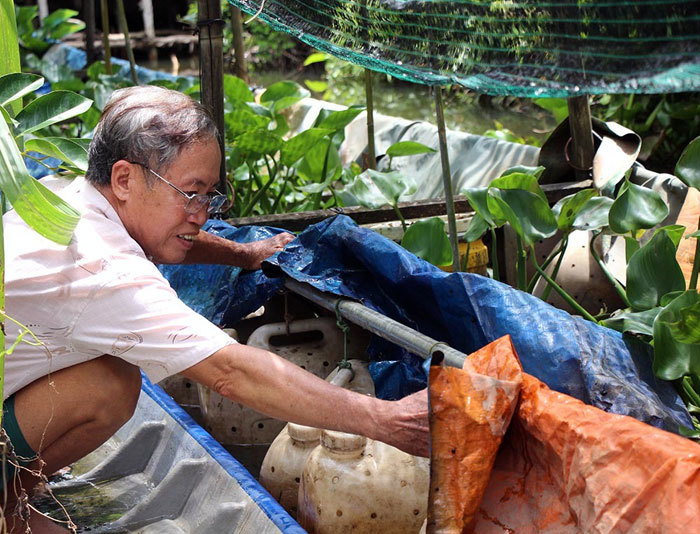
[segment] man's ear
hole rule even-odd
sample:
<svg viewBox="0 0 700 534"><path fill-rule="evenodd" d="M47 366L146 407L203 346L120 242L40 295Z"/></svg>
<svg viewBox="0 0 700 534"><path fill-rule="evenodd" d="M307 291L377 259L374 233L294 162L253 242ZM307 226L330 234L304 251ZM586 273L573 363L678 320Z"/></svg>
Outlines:
<svg viewBox="0 0 700 534"><path fill-rule="evenodd" d="M133 192L135 181L141 177L137 175L141 172L140 167L125 160L119 160L112 166L111 177L111 189L116 198L121 201L126 201Z"/></svg>

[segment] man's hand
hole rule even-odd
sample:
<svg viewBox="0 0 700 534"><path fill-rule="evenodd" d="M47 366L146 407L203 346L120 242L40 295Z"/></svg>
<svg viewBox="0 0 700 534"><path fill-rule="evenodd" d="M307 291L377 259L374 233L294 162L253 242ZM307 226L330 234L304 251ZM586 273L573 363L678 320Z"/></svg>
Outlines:
<svg viewBox="0 0 700 534"><path fill-rule="evenodd" d="M246 250L240 265L242 268L252 270L259 269L263 260L282 250L286 244L295 239L294 235L286 233L280 233L270 238L245 244Z"/></svg>
<svg viewBox="0 0 700 534"><path fill-rule="evenodd" d="M384 433L376 438L413 455L427 457L429 453L429 436L428 401L427 388L392 403L393 413L390 417Z"/></svg>

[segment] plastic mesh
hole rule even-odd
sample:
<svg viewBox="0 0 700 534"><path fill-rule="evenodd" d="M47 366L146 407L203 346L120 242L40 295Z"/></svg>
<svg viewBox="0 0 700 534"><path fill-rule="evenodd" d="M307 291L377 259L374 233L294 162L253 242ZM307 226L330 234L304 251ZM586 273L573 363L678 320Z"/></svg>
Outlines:
<svg viewBox="0 0 700 534"><path fill-rule="evenodd" d="M588 93L653 93L695 91L700 87L700 1L642 0L571 0L549 1L521 0L426 0L418 1L396 0L265 0L260 17L275 29L290 33L313 47L350 62L412 82L430 85L459 84L479 92L498 95L565 97ZM259 12L261 1L228 1L250 14Z"/></svg>

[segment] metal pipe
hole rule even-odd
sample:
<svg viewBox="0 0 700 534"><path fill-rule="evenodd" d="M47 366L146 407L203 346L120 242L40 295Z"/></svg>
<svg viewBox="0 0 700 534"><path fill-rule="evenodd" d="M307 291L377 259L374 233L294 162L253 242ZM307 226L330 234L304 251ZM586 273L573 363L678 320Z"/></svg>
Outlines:
<svg viewBox="0 0 700 534"><path fill-rule="evenodd" d="M467 355L443 343L426 336L355 301L325 294L312 287L289 278L285 278L285 287L293 292L330 311L338 311L342 317L367 330L425 359L435 356L441 358L446 365L461 368Z"/></svg>

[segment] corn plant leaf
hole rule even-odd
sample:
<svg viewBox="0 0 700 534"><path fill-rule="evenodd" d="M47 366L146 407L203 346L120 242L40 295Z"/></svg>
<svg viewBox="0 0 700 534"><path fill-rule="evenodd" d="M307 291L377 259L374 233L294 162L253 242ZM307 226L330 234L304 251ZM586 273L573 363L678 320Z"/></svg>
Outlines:
<svg viewBox="0 0 700 534"><path fill-rule="evenodd" d="M311 129L305 130L286 141L283 146L280 153L280 159L281 163L287 166L293 165L311 149L318 144L333 131L329 129L310 128Z"/></svg>
<svg viewBox="0 0 700 534"><path fill-rule="evenodd" d="M224 96L227 102L231 103L248 102L254 102L254 96L247 84L240 78L225 73L223 80L223 84Z"/></svg>
<svg viewBox="0 0 700 534"><path fill-rule="evenodd" d="M331 130L334 132L342 130L360 114L365 108L361 106L353 106L347 109L338 111L331 111L320 119L314 127Z"/></svg>
<svg viewBox="0 0 700 534"><path fill-rule="evenodd" d="M489 228L490 227L486 221L477 213L475 213L472 218L463 237L466 241L470 243L475 241L482 237Z"/></svg>
<svg viewBox="0 0 700 534"><path fill-rule="evenodd" d="M56 137L48 138L36 138L25 141L25 151L35 151L45 155L59 159L68 165L76 168L84 173L87 169L87 151L83 145L71 139Z"/></svg>
<svg viewBox="0 0 700 534"><path fill-rule="evenodd" d="M398 171L382 172L371 169L366 170L368 176L376 185L391 205L396 205L402 195L409 195L415 192L416 187L414 183L410 180L402 173Z"/></svg>
<svg viewBox="0 0 700 534"><path fill-rule="evenodd" d="M685 280L681 269L675 257L676 247L667 232L663 230L655 234L652 239L631 256L627 268L627 296L634 310L637 311L650 309L659 305L663 295L673 291L685 291Z"/></svg>
<svg viewBox="0 0 700 534"><path fill-rule="evenodd" d="M337 193L345 206L350 206L359 205L371 209L377 209L387 204L387 200L379 190L374 182L368 177L366 172L356 176L353 181Z"/></svg>
<svg viewBox="0 0 700 534"><path fill-rule="evenodd" d="M10 73L0 77L0 105L5 106L9 103L14 101L19 98L34 91L43 85L44 80L40 75L25 73Z"/></svg>
<svg viewBox="0 0 700 534"><path fill-rule="evenodd" d="M437 266L443 266L451 264L453 259L453 255L449 239L446 234L444 221L438 217L430 218L414 222L407 230L401 242L402 246L417 256Z"/></svg>
<svg viewBox="0 0 700 534"><path fill-rule="evenodd" d="M639 312L635 312L628 309L606 320L602 321L602 325L620 332L625 332L653 336L653 327L655 319L663 308L659 306Z"/></svg>
<svg viewBox="0 0 700 534"><path fill-rule="evenodd" d="M687 185L696 189L700 189L700 137L696 137L684 150L680 157L675 169L675 174Z"/></svg>
<svg viewBox="0 0 700 534"><path fill-rule="evenodd" d="M273 115L303 99L309 96L310 92L296 83L291 81L281 81L269 86L260 98L260 103L270 104L270 109Z"/></svg>
<svg viewBox="0 0 700 534"><path fill-rule="evenodd" d="M613 200L609 198L600 196L595 196L587 201L578 213L574 220L572 227L577 230L594 231L608 226L609 222L609 214L610 208L613 204Z"/></svg>
<svg viewBox="0 0 700 534"><path fill-rule="evenodd" d="M560 230L570 230L573 226L575 219L589 200L596 195L595 189L585 189L572 195L567 196L563 198L553 206L552 210L557 218L557 223Z"/></svg>
<svg viewBox="0 0 700 534"><path fill-rule="evenodd" d="M529 191L518 189L499 189L493 187L489 189L488 206L492 214L500 208L503 214L516 232L527 246L532 246L536 241L550 237L555 234L558 228L556 218L547 202L538 195ZM509 208L504 210L504 205Z"/></svg>
<svg viewBox="0 0 700 534"><path fill-rule="evenodd" d="M436 150L421 143L413 141L401 141L391 145L387 150L386 154L393 158L397 157L415 155L427 153L434 153Z"/></svg>
<svg viewBox="0 0 700 534"><path fill-rule="evenodd" d="M700 303L700 294L694 290L690 290L683 293L662 310L657 317L654 324L654 356L653 369L657 377L667 380L674 380L686 375L700 376L700 343L685 343L677 339L674 334L681 330L685 331L686 326L680 326L683 322L683 318L693 314L697 315L697 310ZM693 327L688 330L693 333Z"/></svg>
<svg viewBox="0 0 700 534"><path fill-rule="evenodd" d="M651 189L642 187L627 181L627 186L613 203L609 213L609 226L614 232L621 234L651 228L661 222L668 214L668 207L659 194Z"/></svg>
<svg viewBox="0 0 700 534"><path fill-rule="evenodd" d="M17 114L16 118L19 123L17 135L26 134L76 116L88 110L92 104L91 100L77 94L66 91L53 91L38 98L30 103Z"/></svg>
<svg viewBox="0 0 700 534"><path fill-rule="evenodd" d="M24 162L14 139L10 133L7 125L4 121L0 121L0 188L19 216L31 227L43 236L59 244L66 245L70 242L71 236L80 216L79 212L30 176L27 171Z"/></svg>

